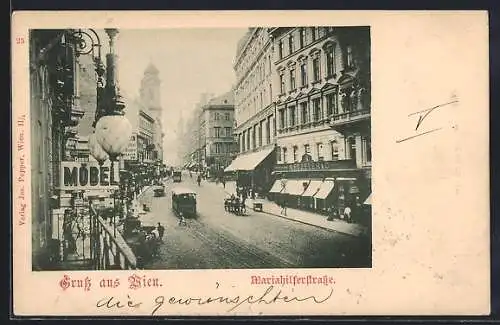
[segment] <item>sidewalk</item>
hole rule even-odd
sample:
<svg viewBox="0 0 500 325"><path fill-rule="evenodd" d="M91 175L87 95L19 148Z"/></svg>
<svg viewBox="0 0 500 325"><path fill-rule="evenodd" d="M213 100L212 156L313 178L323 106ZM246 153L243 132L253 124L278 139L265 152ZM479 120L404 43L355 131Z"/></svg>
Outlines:
<svg viewBox="0 0 500 325"><path fill-rule="evenodd" d="M369 230L365 227L358 224L348 223L342 220L338 220L328 221L326 216L321 215L306 211L291 208L287 208L287 215L281 215L281 208L276 203L262 198L253 200L251 199L247 199L247 207L252 210L254 201L263 203L263 212L267 214L298 222L318 227L326 230L338 232L357 237L362 236L367 234ZM228 194L236 194L236 186L235 182L227 182L224 190L221 184L216 185L215 183L207 182L206 183L223 190Z"/></svg>

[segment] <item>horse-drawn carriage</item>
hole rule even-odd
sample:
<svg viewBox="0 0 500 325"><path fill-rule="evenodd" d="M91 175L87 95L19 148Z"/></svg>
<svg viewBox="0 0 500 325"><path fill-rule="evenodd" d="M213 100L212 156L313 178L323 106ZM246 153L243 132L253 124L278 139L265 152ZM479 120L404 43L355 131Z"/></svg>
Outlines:
<svg viewBox="0 0 500 325"><path fill-rule="evenodd" d="M162 240L159 236L155 226L149 225L141 225L140 220L137 225L135 225L134 229L131 234L128 235L127 242L134 252L138 260L138 266L142 267L153 259L159 255L159 249Z"/></svg>
<svg viewBox="0 0 500 325"><path fill-rule="evenodd" d="M233 197L229 198L225 198L224 201L224 207L225 211L227 211L233 213L237 215L244 215L246 212L246 206L244 202L239 198L237 197Z"/></svg>

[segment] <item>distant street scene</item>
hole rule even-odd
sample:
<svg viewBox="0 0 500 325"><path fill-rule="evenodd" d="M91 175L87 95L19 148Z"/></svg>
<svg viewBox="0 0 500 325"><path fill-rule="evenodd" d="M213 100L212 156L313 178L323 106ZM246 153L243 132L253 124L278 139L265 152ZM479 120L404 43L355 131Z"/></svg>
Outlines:
<svg viewBox="0 0 500 325"><path fill-rule="evenodd" d="M372 267L371 92L371 48L369 27L330 27L299 26L268 28L151 30L79 29L30 30L30 81L31 155L33 159L31 169L33 232L33 270L200 269L301 268L368 268Z"/></svg>

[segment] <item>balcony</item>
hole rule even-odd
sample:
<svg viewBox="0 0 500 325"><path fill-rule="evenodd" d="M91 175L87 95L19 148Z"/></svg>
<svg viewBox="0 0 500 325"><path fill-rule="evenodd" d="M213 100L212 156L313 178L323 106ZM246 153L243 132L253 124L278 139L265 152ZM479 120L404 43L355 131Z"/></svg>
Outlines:
<svg viewBox="0 0 500 325"><path fill-rule="evenodd" d="M293 126L288 126L277 130L278 134L282 135L283 134L299 134L308 132L312 131L309 129L320 130L327 128L330 120L328 119L315 119L315 120L308 122L300 124L296 124Z"/></svg>
<svg viewBox="0 0 500 325"><path fill-rule="evenodd" d="M278 164L274 167L276 172L288 172L311 171L328 171L351 170L356 170L356 163L354 159L346 159L348 160L324 161L315 161L301 162L286 164Z"/></svg>
<svg viewBox="0 0 500 325"><path fill-rule="evenodd" d="M70 114L68 124L70 126L77 126L79 122L84 115L85 112L79 107L73 104L70 109Z"/></svg>
<svg viewBox="0 0 500 325"><path fill-rule="evenodd" d="M347 127L357 123L362 122L369 121L371 116L370 109L364 109L360 110L357 110L334 115L330 115L330 120L329 124L331 128L335 129L336 131L343 132Z"/></svg>

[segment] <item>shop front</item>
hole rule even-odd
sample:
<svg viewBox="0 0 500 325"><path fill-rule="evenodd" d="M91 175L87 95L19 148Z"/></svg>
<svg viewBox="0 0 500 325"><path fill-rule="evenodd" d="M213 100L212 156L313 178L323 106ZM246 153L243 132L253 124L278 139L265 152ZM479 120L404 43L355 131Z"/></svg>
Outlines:
<svg viewBox="0 0 500 325"><path fill-rule="evenodd" d="M239 188L251 189L253 193L257 193L261 195L265 194L272 184L271 174L275 163L274 147L269 147L258 151L247 154L241 155L236 158L224 169L224 173L228 178L233 177L236 179L236 186Z"/></svg>

